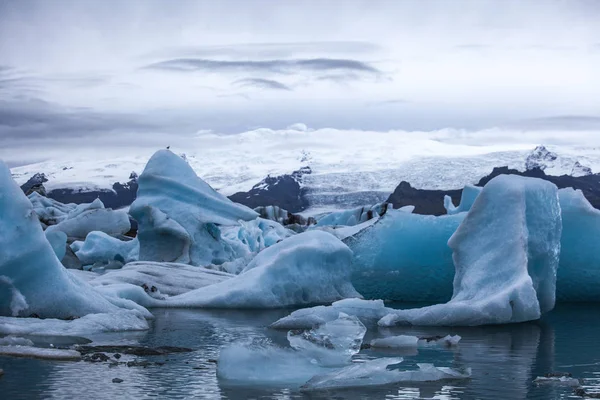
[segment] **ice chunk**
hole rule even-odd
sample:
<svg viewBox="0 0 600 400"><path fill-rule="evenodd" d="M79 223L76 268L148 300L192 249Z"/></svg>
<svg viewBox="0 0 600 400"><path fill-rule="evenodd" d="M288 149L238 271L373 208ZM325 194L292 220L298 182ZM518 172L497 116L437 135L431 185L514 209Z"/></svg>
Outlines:
<svg viewBox="0 0 600 400"><path fill-rule="evenodd" d="M383 338L375 339L370 342L371 347L382 348L395 348L414 347L418 347L419 338L415 336L405 335L399 335L397 336L392 336Z"/></svg>
<svg viewBox="0 0 600 400"><path fill-rule="evenodd" d="M250 221L259 215L249 208L232 202L224 196L213 190L208 184L198 177L190 166L178 156L167 150L162 150L155 153L150 159L138 180L139 187L136 199L130 208L130 214L139 223L138 236L140 243L140 260L189 263L195 265L205 266L212 263L219 264L234 259L234 252L221 238L221 233L217 225L237 225L239 220Z"/></svg>
<svg viewBox="0 0 600 400"><path fill-rule="evenodd" d="M84 242L78 241L74 242L71 247L78 259L85 265L90 265L97 264L104 265L116 261L122 264L138 260L139 254L139 241L136 239L125 241L115 238L103 232L95 231L88 234Z"/></svg>
<svg viewBox="0 0 600 400"><path fill-rule="evenodd" d="M408 370L388 369L388 367L402 362L402 358L380 358L361 363L357 363L335 371L314 377L300 388L305 391L348 388L384 385L400 382L426 382L448 380L457 380L468 379L471 375L470 369L461 371L445 367L436 367L431 364L417 364L419 370Z"/></svg>
<svg viewBox="0 0 600 400"><path fill-rule="evenodd" d="M386 213L388 207L388 203L383 202L370 207L359 207L352 209L332 212L317 220L317 226L354 226L365 222L373 218L376 218Z"/></svg>
<svg viewBox="0 0 600 400"><path fill-rule="evenodd" d="M81 359L81 355L78 351L74 350L50 348L42 348L26 346L18 346L0 346L0 355L20 357L27 357L43 359L58 360L73 360L73 361Z"/></svg>
<svg viewBox="0 0 600 400"><path fill-rule="evenodd" d="M466 185L462 190L460 203L457 207L453 205L451 197L447 195L444 198L444 207L446 208L447 214L451 215L456 214L462 212L468 212L472 206L482 189L483 188L470 185Z"/></svg>
<svg viewBox="0 0 600 400"><path fill-rule="evenodd" d="M92 231L101 231L109 235L114 236L120 235L128 232L131 228L130 219L125 211L100 208L85 211L74 216L66 219L56 225L48 226L47 231L62 231L69 237L83 239Z"/></svg>
<svg viewBox="0 0 600 400"><path fill-rule="evenodd" d="M448 301L452 294L452 283L455 271L452 260L452 251L447 244L448 240L456 230L466 214L435 216L413 214L396 210L389 210L377 223L354 236L343 241L354 251L354 271L352 281L356 288L365 298L401 301L416 301L441 302Z"/></svg>
<svg viewBox="0 0 600 400"><path fill-rule="evenodd" d="M17 335L69 336L80 335L85 335L103 332L136 331L143 331L149 328L146 320L142 314L136 311L130 310L124 310L114 313L110 313L89 314L83 317L73 320L26 318L0 317L0 334Z"/></svg>
<svg viewBox="0 0 600 400"><path fill-rule="evenodd" d="M32 346L35 344L30 340L22 337L12 336L8 336L0 338L0 346Z"/></svg>
<svg viewBox="0 0 600 400"><path fill-rule="evenodd" d="M313 362L310 358L290 349L285 349L269 345L260 345L248 346L240 344L234 344L221 350L217 366L217 376L222 384L239 385L282 386L294 386L298 387L315 375L324 372L324 368Z"/></svg>
<svg viewBox="0 0 600 400"><path fill-rule="evenodd" d="M577 387L581 385L581 383L578 379L566 376L554 377L542 377L538 376L533 382L537 385L552 384L557 384L561 385Z"/></svg>
<svg viewBox="0 0 600 400"><path fill-rule="evenodd" d="M248 265L241 274L229 280L166 299L165 306L182 307L246 308L272 308L327 303L348 297L359 297L350 280L352 253L349 248L331 234L318 231L311 231L292 236L260 252Z"/></svg>
<svg viewBox="0 0 600 400"><path fill-rule="evenodd" d="M34 211L31 203L12 179L8 168L0 161L0 233L0 311L0 315L8 316L12 315L27 316L35 313L41 317L56 318L78 317L89 313L112 312L118 311L119 307L107 299L87 284L76 279L61 265L45 235Z"/></svg>
<svg viewBox="0 0 600 400"><path fill-rule="evenodd" d="M55 254L59 261L65 257L66 252L67 240L67 236L64 232L58 231L46 231L45 234L46 238L52 247Z"/></svg>
<svg viewBox="0 0 600 400"><path fill-rule="evenodd" d="M67 218L67 215L76 208L76 204L64 204L52 199L43 196L36 192L32 192L28 197L39 220L46 225L54 225Z"/></svg>
<svg viewBox="0 0 600 400"><path fill-rule="evenodd" d="M271 325L271 328L278 329L309 329L334 320L342 313L358 317L364 324L374 324L380 319L394 310L384 306L383 300L364 300L356 298L350 298L335 302L330 306L319 306L301 309L292 312L289 316L282 318Z"/></svg>
<svg viewBox="0 0 600 400"><path fill-rule="evenodd" d="M140 288L145 284L152 294L152 288L161 293L168 296L173 296L188 292L199 288L218 283L231 279L233 275L222 272L199 267L190 266L185 264L149 262L133 262L126 264L122 269L110 270L101 275L95 275L88 282L93 286L99 287L125 283L134 285Z"/></svg>
<svg viewBox="0 0 600 400"><path fill-rule="evenodd" d="M337 319L326 323L318 327L306 331L290 330L287 335L288 340L292 348L315 360L322 366L335 366L347 364L351 359L351 357L359 352L361 347L362 341L366 332L366 328L357 317L341 313Z"/></svg>
<svg viewBox="0 0 600 400"><path fill-rule="evenodd" d="M600 247L596 238L600 238L600 211L592 207L580 191L568 188L559 190L559 196L562 213L563 232L561 239L561 246L560 265L558 269L556 296L559 301L600 301L600 257Z"/></svg>
<svg viewBox="0 0 600 400"><path fill-rule="evenodd" d="M406 324L419 325L476 325L518 322L538 319L542 313L554 308L556 276L560 249L561 226L561 216L556 185L539 179L505 175L494 178L486 185L466 217L448 244L454 250L453 257L456 268L453 297L448 303L417 309L397 310L381 319L378 324L385 326Z"/></svg>

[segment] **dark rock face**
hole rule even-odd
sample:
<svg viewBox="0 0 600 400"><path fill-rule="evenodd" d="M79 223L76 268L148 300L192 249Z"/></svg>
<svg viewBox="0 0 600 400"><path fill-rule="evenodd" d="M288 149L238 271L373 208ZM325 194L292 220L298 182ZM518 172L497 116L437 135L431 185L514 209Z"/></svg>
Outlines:
<svg viewBox="0 0 600 400"><path fill-rule="evenodd" d="M544 145L539 145L531 152L530 152L525 161L525 166L526 170L531 170L538 169L543 170L550 164L555 161L558 157L556 153L550 152Z"/></svg>
<svg viewBox="0 0 600 400"><path fill-rule="evenodd" d="M85 203L92 203L97 197L102 201L106 208L110 208L117 209L129 205L135 200L138 187L137 178L137 174L133 173L130 176L130 181L126 183L121 183L117 182L113 184L113 190L84 191L68 188L51 190L46 196L62 203L74 203L78 204Z"/></svg>
<svg viewBox="0 0 600 400"><path fill-rule="evenodd" d="M310 167L304 167L299 170L292 173L274 177L270 176L267 177L257 184L249 192L238 192L228 197L233 201L242 204L254 209L256 207L273 205L287 210L291 213L301 212L307 208L309 204L305 196L305 189L300 186L303 176L312 172Z"/></svg>
<svg viewBox="0 0 600 400"><path fill-rule="evenodd" d="M426 190L413 188L408 182L402 181L388 198L386 202L392 204L394 208L398 208L409 205L415 206L414 213L428 215L442 215L447 213L444 207L444 196L448 194L456 205L460 200L462 189L443 191L445 190Z"/></svg>
<svg viewBox="0 0 600 400"><path fill-rule="evenodd" d="M20 187L27 196L33 192L37 192L42 195L46 197L46 191L43 183L49 181L44 173L36 173L25 183Z"/></svg>
<svg viewBox="0 0 600 400"><path fill-rule="evenodd" d="M476 186L485 186L490 180L499 175L516 175L543 179L554 183L559 189L568 187L581 190L583 194L594 208L600 209L600 174L595 174L580 176L563 175L559 176L546 175L542 169L534 168L523 172L506 167L497 167L488 175L480 179ZM390 196L387 201L397 208L407 205L415 205L414 213L429 215L440 215L447 214L443 204L444 196L447 195L451 197L455 205L459 203L462 191L462 189L448 190L429 190L415 189L407 182L403 181Z"/></svg>

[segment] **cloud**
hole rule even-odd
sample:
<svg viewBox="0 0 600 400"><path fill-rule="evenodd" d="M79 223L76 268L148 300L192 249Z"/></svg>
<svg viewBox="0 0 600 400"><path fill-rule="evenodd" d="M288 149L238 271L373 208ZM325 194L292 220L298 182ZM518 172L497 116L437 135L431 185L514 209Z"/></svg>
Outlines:
<svg viewBox="0 0 600 400"><path fill-rule="evenodd" d="M383 106L394 105L407 104L411 102L405 99L389 99L387 100L368 102L367 105L372 106Z"/></svg>
<svg viewBox="0 0 600 400"><path fill-rule="evenodd" d="M263 89L269 89L280 90L293 91L290 87L280 82L274 80L258 78L244 78L246 79L241 79L234 82L240 86L245 87L252 86L250 87L255 87Z"/></svg>
<svg viewBox="0 0 600 400"><path fill-rule="evenodd" d="M374 74L382 73L376 68L365 62L349 59L316 58L310 59L292 59L290 60L278 59L255 61L238 61L218 60L195 58L177 58L147 65L143 68L158 70L184 72L192 72L199 71L223 73L232 72L252 72L265 73L288 74L311 71L353 71Z"/></svg>

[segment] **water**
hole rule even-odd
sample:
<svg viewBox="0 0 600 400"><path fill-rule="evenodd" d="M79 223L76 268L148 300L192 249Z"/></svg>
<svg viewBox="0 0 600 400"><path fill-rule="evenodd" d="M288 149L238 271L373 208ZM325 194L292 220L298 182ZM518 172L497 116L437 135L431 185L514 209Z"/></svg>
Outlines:
<svg viewBox="0 0 600 400"><path fill-rule="evenodd" d="M556 386L536 386L531 382L535 377L553 371L564 371L584 380L584 387L600 390L600 305L592 304L560 305L540 321L505 326L466 328L396 328L384 331L369 327L365 341L388 334L436 335L457 334L463 337L457 350L429 348L418 350L418 354L361 350L361 356L404 356L403 368L412 368L418 362L430 362L438 366L470 366L474 372L471 380L451 383L397 384L379 388L343 390L307 395L290 388L246 387L233 386L216 378L216 360L222 346L235 341L270 340L279 345L287 345L286 332L269 330L266 326L280 317L287 315L289 311L244 311L154 310L156 318L150 331L99 335L92 338L96 343L137 343L150 346L166 345L192 347L195 352L161 356L136 358L164 362L163 366L134 367L120 366L110 369L106 363L60 362L0 357L0 367L6 372L0 379L0 399L25 399L48 398L75 399L155 398L288 399L304 398L367 399L400 399L423 398L446 399L574 399L572 388ZM112 383L112 378L124 379L120 384Z"/></svg>

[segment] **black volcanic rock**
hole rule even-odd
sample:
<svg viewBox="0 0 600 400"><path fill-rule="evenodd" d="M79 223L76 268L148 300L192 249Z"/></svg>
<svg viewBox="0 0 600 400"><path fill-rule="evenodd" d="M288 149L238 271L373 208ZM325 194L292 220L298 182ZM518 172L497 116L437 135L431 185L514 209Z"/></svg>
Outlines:
<svg viewBox="0 0 600 400"><path fill-rule="evenodd" d="M291 213L296 213L305 210L308 206L308 202L305 196L306 192L300 185L303 176L312 172L310 167L304 167L299 170L295 171L291 174L287 174L273 177L268 176L256 185L248 192L238 192L228 197L233 201L245 205L253 209L262 206L276 206L287 210Z"/></svg>
<svg viewBox="0 0 600 400"><path fill-rule="evenodd" d="M46 196L62 203L74 203L78 204L85 203L92 203L97 197L102 201L106 208L111 208L116 209L130 205L135 200L138 188L137 175L134 171L130 176L130 181L126 183L121 183L117 182L113 184L112 190L107 189L90 191L85 191L69 188L55 189L50 191Z"/></svg>
<svg viewBox="0 0 600 400"><path fill-rule="evenodd" d="M43 173L36 173L25 183L21 187L22 191L27 195L31 194L33 192L37 192L42 195L46 197L46 190L43 184L48 181L47 176Z"/></svg>
<svg viewBox="0 0 600 400"><path fill-rule="evenodd" d="M538 178L552 182L560 189L569 187L581 190L584 195L594 208L600 209L600 174L593 174L582 176L563 175L559 176L546 175L544 171L540 169L536 169L528 170L523 172L505 167L498 167L493 169L492 173L487 176L482 178L476 185L483 186L492 179L499 175L515 175Z"/></svg>
<svg viewBox="0 0 600 400"><path fill-rule="evenodd" d="M413 188L407 181L402 181L388 198L386 202L392 204L394 208L398 208L409 205L415 206L414 213L428 215L442 215L447 213L444 207L444 196L449 195L455 204L459 202L461 197L462 189L452 190L426 190Z"/></svg>

